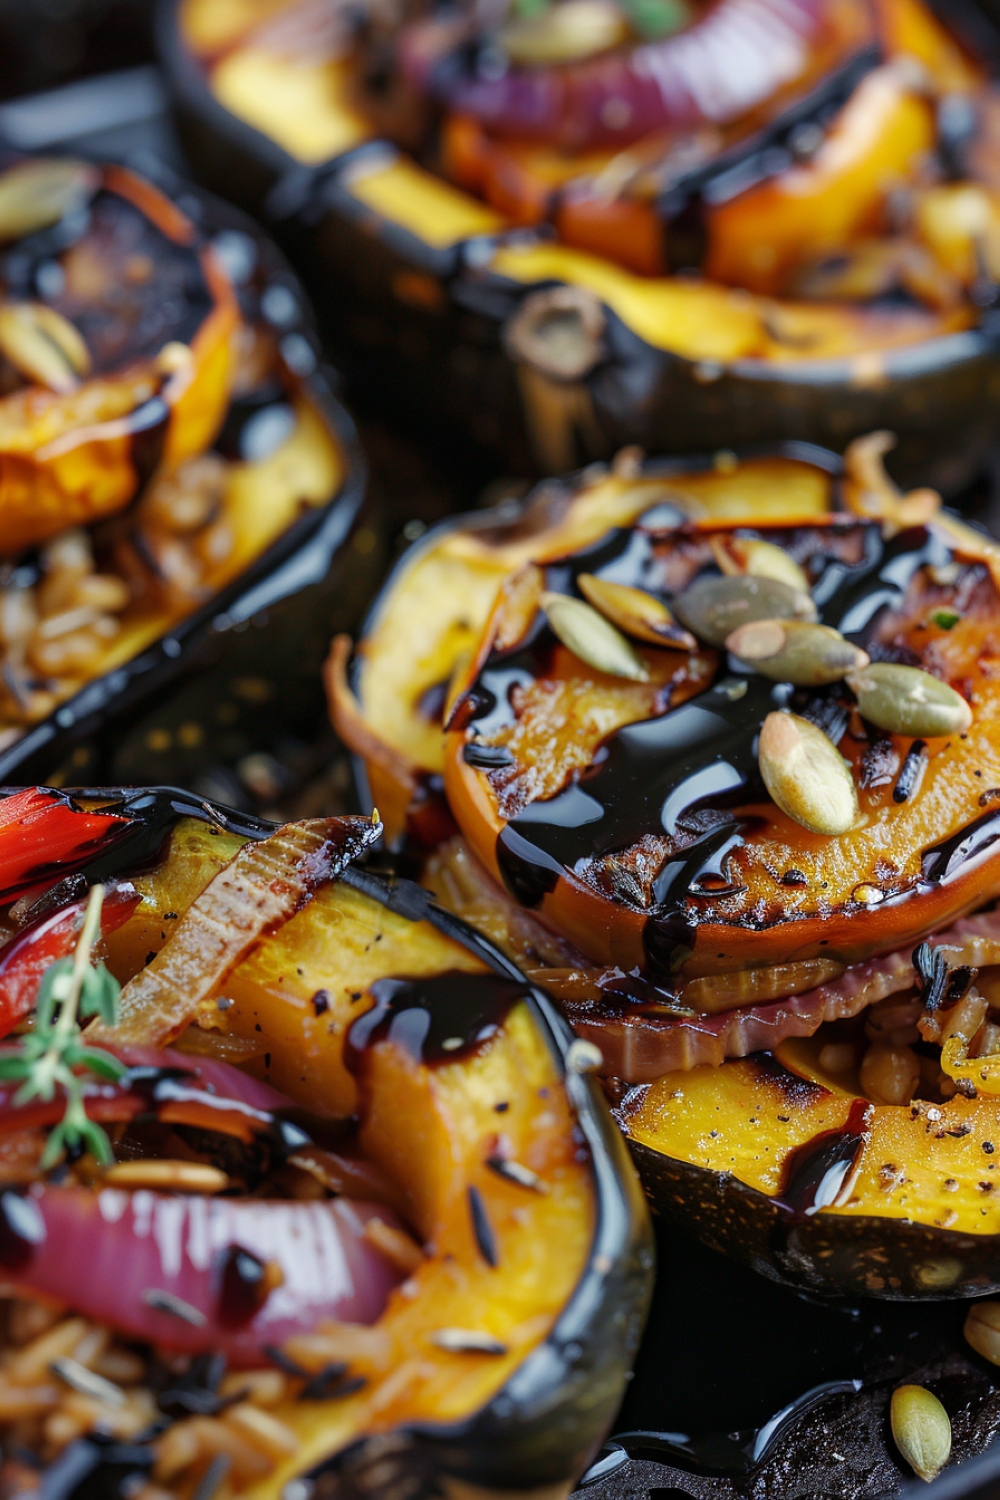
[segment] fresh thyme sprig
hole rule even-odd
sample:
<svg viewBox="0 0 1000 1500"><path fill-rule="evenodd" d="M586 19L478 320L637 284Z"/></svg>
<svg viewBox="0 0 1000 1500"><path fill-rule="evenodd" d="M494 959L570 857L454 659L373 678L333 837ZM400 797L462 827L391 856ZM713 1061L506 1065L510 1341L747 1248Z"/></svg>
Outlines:
<svg viewBox="0 0 1000 1500"><path fill-rule="evenodd" d="M33 1029L19 1039L16 1049L0 1055L0 1081L24 1080L13 1101L17 1106L36 1098L49 1103L60 1086L67 1097L63 1117L51 1130L39 1167L44 1171L56 1164L66 1151L88 1150L101 1166L112 1165L114 1158L106 1133L86 1115L84 1103L86 1072L116 1082L127 1069L114 1056L100 1049L84 1046L79 1021L96 1014L108 1025L115 1025L120 986L103 964L91 965L92 948L99 933L104 887L96 884L91 890L84 921L73 957L58 960L47 968L40 983Z"/></svg>

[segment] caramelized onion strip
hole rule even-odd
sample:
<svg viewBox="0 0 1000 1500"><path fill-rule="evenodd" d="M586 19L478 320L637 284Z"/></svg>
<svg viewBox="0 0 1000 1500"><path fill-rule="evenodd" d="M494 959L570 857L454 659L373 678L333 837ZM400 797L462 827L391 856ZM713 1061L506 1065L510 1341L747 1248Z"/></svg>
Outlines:
<svg viewBox="0 0 1000 1500"><path fill-rule="evenodd" d="M673 1018L620 1008L565 1005L566 1012L578 1035L596 1044L603 1054L603 1073L633 1083L651 1082L671 1071L721 1065L725 1060L775 1048L787 1038L812 1036L824 1022L851 1018L885 997L914 988L919 983L909 950L900 950L849 968L839 978L795 996L715 1014ZM980 966L1000 962L1000 911L990 911L966 918L928 940L933 947L947 946L953 962Z"/></svg>
<svg viewBox="0 0 1000 1500"><path fill-rule="evenodd" d="M117 1026L91 1025L87 1031L88 1042L116 1045L140 1043L162 1047L177 1037L200 1007L266 935L284 924L310 900L319 886L329 881L378 837L381 828L364 819L330 818L287 825L262 842L247 844L212 880L184 914L161 951L121 992Z"/></svg>

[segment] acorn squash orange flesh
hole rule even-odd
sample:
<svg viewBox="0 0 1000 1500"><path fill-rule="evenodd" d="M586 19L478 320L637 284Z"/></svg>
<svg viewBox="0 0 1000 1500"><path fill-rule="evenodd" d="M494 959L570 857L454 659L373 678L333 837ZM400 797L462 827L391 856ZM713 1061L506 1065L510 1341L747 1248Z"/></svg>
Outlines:
<svg viewBox="0 0 1000 1500"><path fill-rule="evenodd" d="M445 523L411 548L391 576L370 613L348 675L349 641L336 642L326 675L333 722L345 744L363 761L372 801L380 809L390 840L420 829L427 806L426 782L444 772L443 710L450 683L477 644L504 581L529 561L540 563L594 543L608 528L625 525L663 501L692 517L713 516L745 524L764 517L777 521L805 521L824 515L833 505L833 455L826 456L828 465L780 454L741 460L725 454L716 465L685 463L590 471L577 478L540 485L511 519L482 515ZM448 831L440 815L424 821L423 843Z"/></svg>
<svg viewBox="0 0 1000 1500"><path fill-rule="evenodd" d="M31 384L0 399L0 553L12 555L69 527L109 517L125 508L148 476L151 434L161 433L159 456L168 472L210 445L223 422L231 384L231 344L239 319L235 294L211 247L198 245L195 224L158 189L121 168L106 168L100 176L85 232L59 258L58 288L47 304L83 334L94 374L64 393ZM170 318L161 317L160 307L174 308Z"/></svg>
<svg viewBox="0 0 1000 1500"><path fill-rule="evenodd" d="M538 997L516 1000L484 1042L423 1061L397 1039L376 1040L345 1066L350 1027L371 1007L373 981L394 974L430 984L440 974L467 974L471 1005L477 980L495 960L473 933L436 914L419 890L410 895L410 916L400 915L391 887L368 878L368 886L330 885L238 967L226 985L229 1008L207 1002L181 1045L236 1055L310 1111L339 1118L360 1115L360 1145L404 1193L410 1222L427 1247L426 1259L379 1318L379 1354L356 1362L366 1387L336 1402L286 1402L274 1413L298 1435L299 1450L247 1493L255 1500L273 1500L296 1475L328 1473L349 1449L352 1464L368 1444L374 1457L389 1442L400 1474L428 1471L482 1494L534 1485L544 1497L564 1495L613 1415L643 1317L649 1278L648 1228L622 1147L591 1081L565 1071L566 1031ZM134 879L143 899L135 914L108 942L108 963L122 981L136 973L165 942L178 917L244 842L190 820L177 826L165 862ZM434 1344L440 1328L477 1330L494 1337L503 1354L454 1354ZM582 1347L577 1371L552 1380L551 1352L573 1324ZM513 1185L486 1164L499 1149L537 1174L538 1189ZM495 1245L487 1258L470 1209L470 1189L477 1191ZM513 1375L535 1391L528 1405L502 1399Z"/></svg>
<svg viewBox="0 0 1000 1500"><path fill-rule="evenodd" d="M997 1252L1000 1137L1000 1106L993 1095L900 1105L872 1104L846 1089L815 1082L797 1057L794 1071L768 1053L674 1074L629 1091L615 1111L657 1212L693 1230L702 1240L773 1278L804 1290L905 1299L965 1297L994 1293L1000 1288L1000 1256Z"/></svg>
<svg viewBox="0 0 1000 1500"><path fill-rule="evenodd" d="M705 652L691 656L685 677L682 653L637 645L656 683L667 660L678 684L652 709L635 688L585 666L536 625L531 643L495 654L476 671L503 619L499 605L461 687L468 693L449 736L445 783L452 813L478 859L519 898L598 964L643 970L667 981L819 958L848 963L910 944L1000 892L1000 855L989 794L1000 785L1000 757L995 728L1000 703L993 666L1000 602L987 562L963 559L963 546L941 531L916 526L885 542L877 524L834 521L806 528L755 527L755 534L791 552L811 574L821 618L844 629L876 656L921 665L958 688L973 707L969 732L927 741L923 780L904 800L892 796L896 774L913 746L909 738L868 735L845 688L790 696L758 675L742 679L731 698L724 662L713 658L716 686L700 695ZM860 813L850 830L834 838L808 832L767 798L758 779L755 739L764 715L785 703L829 723L858 788ZM572 592L575 571L605 572L674 596L714 560L709 544L732 530L701 522L658 535L622 532L548 571L549 584ZM495 770L476 767L477 739L509 762ZM886 755L892 776L870 774L875 754ZM593 705L569 715L567 703Z"/></svg>

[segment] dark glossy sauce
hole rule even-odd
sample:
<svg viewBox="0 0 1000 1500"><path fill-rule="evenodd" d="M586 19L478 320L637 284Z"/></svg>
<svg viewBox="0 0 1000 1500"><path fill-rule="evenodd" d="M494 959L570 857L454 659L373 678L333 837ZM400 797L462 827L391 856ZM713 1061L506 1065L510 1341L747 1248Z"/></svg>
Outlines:
<svg viewBox="0 0 1000 1500"><path fill-rule="evenodd" d="M855 1395L862 1385L859 1380L825 1382L804 1392L756 1430L725 1434L720 1432L694 1436L682 1432L636 1431L618 1434L606 1444L604 1452L581 1478L580 1488L594 1485L623 1467L626 1460L659 1461L693 1473L737 1478L751 1475L771 1454L778 1442L799 1419L836 1397Z"/></svg>
<svg viewBox="0 0 1000 1500"><path fill-rule="evenodd" d="M238 1329L251 1321L267 1300L270 1288L266 1264L251 1252L240 1246L232 1245L221 1255L219 1270L218 1316L221 1325L228 1329Z"/></svg>
<svg viewBox="0 0 1000 1500"><path fill-rule="evenodd" d="M367 1050L385 1039L403 1047L416 1062L436 1065L468 1057L498 1032L512 1006L529 993L527 985L493 974L473 974L454 971L417 979L389 978L376 981L370 989L376 1004L353 1023L346 1038L345 1059L353 1071L359 1069Z"/></svg>
<svg viewBox="0 0 1000 1500"><path fill-rule="evenodd" d="M787 706L817 722L836 744L845 732L849 709L836 690L798 691L753 675L735 677L723 660L719 679L710 689L657 717L621 728L609 738L593 766L554 798L529 804L498 836L496 856L505 884L523 905L537 905L555 886L560 874L634 845L647 833L674 838L678 854L668 859L655 882L644 934L647 957L655 972L668 972L684 960L693 928L712 913L699 904L740 890L730 865L750 824L737 810L765 797L757 766L756 743L761 723L770 710ZM851 564L828 552L813 557L813 595L821 620L860 644L868 643L886 611L898 608L919 568L948 561L950 551L924 528L913 528L886 542L877 527L854 523L830 531L831 544L853 532L861 541L861 559ZM555 639L542 621L527 640L511 653L494 655L481 673L467 706L467 723L483 737L514 721L509 692L547 673ZM580 571L658 592L656 538L642 529L613 531L596 546L548 568L547 586L571 592ZM942 846L927 878L938 879L967 857L968 829L954 846ZM992 814L989 838L1000 837L1000 814ZM473 739L466 755L471 764L483 764ZM683 544L684 529L674 535Z"/></svg>
<svg viewBox="0 0 1000 1500"><path fill-rule="evenodd" d="M855 1099L851 1105L847 1120L842 1128L822 1132L789 1153L784 1162L784 1178L781 1191L773 1202L797 1218L806 1218L833 1204L842 1193L869 1134L873 1106L863 1099Z"/></svg>
<svg viewBox="0 0 1000 1500"><path fill-rule="evenodd" d="M122 873L147 868L159 862L167 838L177 822L186 817L194 818L227 833L253 840L263 840L275 831L277 825L249 814L235 811L179 788L123 789L121 796L97 809L101 813L122 818L124 822L112 828L103 847L98 849L80 871L89 884L110 880ZM74 794L83 801L107 796L101 789L81 789Z"/></svg>

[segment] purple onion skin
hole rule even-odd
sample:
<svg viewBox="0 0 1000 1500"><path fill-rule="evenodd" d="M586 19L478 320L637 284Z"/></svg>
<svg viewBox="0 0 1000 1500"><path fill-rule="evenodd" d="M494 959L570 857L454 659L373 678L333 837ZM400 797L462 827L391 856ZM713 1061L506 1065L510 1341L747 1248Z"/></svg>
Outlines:
<svg viewBox="0 0 1000 1500"><path fill-rule="evenodd" d="M121 1334L191 1353L222 1351L237 1368L268 1365L265 1347L313 1330L322 1319L371 1324L381 1315L390 1293L403 1277L363 1236L364 1226L373 1216L400 1228L398 1220L385 1207L341 1198L329 1201L274 1201L157 1193L38 1185L11 1206L12 1194L4 1194L3 1277L23 1290L57 1298L80 1314L117 1329ZM232 1246L249 1251L261 1262L278 1262L284 1278L249 1320L234 1328L222 1295L223 1265ZM145 1295L151 1290L171 1293L203 1317L200 1326L149 1305Z"/></svg>
<svg viewBox="0 0 1000 1500"><path fill-rule="evenodd" d="M402 67L413 82L433 89L449 107L473 117L494 133L530 139L571 150L623 147L649 134L731 123L768 100L777 90L794 82L808 68L811 51L826 33L829 0L717 0L698 22L674 36L567 65L509 69L499 78L476 78L443 69L436 84L428 46L418 26L402 42Z"/></svg>

